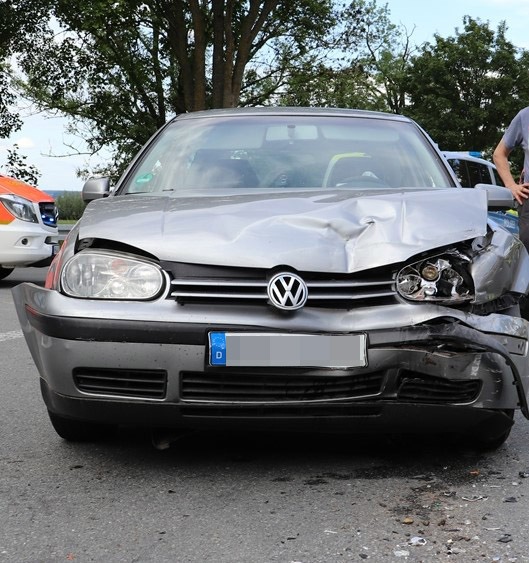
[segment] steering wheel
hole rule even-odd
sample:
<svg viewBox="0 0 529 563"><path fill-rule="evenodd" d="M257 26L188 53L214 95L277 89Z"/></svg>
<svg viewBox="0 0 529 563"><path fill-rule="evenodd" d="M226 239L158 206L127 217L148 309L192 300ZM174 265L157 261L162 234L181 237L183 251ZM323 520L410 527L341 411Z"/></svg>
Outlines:
<svg viewBox="0 0 529 563"><path fill-rule="evenodd" d="M375 176L369 175L363 175L359 176L353 176L342 179L341 181L335 184L335 187L340 187L344 186L349 187L372 187L387 188L391 187L388 183L381 179Z"/></svg>

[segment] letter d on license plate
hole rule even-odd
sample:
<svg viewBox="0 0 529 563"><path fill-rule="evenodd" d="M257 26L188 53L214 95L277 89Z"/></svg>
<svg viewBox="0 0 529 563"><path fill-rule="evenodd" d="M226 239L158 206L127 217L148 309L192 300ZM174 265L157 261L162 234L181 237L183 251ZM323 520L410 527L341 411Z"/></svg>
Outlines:
<svg viewBox="0 0 529 563"><path fill-rule="evenodd" d="M226 366L226 334L223 332L209 332L210 356L210 365L217 366Z"/></svg>
<svg viewBox="0 0 529 563"><path fill-rule="evenodd" d="M329 335L258 333L239 333L209 332L209 364L213 366L254 367L325 367L329 368L362 367L367 365L366 340L366 334L343 334Z"/></svg>

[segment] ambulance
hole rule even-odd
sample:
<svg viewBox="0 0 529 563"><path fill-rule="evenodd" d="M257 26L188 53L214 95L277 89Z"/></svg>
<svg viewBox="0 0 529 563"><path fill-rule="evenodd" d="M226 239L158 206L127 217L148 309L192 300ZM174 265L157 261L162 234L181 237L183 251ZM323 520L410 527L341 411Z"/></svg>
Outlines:
<svg viewBox="0 0 529 563"><path fill-rule="evenodd" d="M53 197L30 185L10 177L0 175L0 279L4 278L10 274L15 267L43 267L48 266L58 250L58 230L57 225L58 213Z"/></svg>

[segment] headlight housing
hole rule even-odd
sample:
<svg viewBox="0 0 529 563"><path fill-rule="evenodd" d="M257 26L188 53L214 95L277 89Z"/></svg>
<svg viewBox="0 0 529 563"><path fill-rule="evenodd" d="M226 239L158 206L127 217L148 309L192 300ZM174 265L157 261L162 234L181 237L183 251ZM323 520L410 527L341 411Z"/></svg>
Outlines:
<svg viewBox="0 0 529 563"><path fill-rule="evenodd" d="M20 196L12 194L8 194L0 196L0 200L7 210L15 217L21 220L34 223L38 223L38 219L34 209L33 202Z"/></svg>
<svg viewBox="0 0 529 563"><path fill-rule="evenodd" d="M166 278L162 269L156 264L145 259L122 254L101 251L85 250L73 256L64 266L61 273L61 290L70 297L93 299L124 300L150 300L160 296L166 285Z"/></svg>
<svg viewBox="0 0 529 563"><path fill-rule="evenodd" d="M456 249L452 249L438 255L425 258L402 268L397 276L397 291L405 299L414 301L443 302L447 304L458 304L473 300L475 296L473 282L469 270L470 258Z"/></svg>

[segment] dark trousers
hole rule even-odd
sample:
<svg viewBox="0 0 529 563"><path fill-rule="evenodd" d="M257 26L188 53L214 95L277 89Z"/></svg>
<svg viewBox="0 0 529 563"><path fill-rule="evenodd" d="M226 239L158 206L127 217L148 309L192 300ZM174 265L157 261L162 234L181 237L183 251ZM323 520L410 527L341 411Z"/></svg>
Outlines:
<svg viewBox="0 0 529 563"><path fill-rule="evenodd" d="M519 237L528 251L529 253L529 200L526 200L522 206L518 206L519 228ZM520 310L522 318L529 320L529 299L527 295L524 295L520 301Z"/></svg>
<svg viewBox="0 0 529 563"><path fill-rule="evenodd" d="M524 204L522 206L518 206L519 226L519 235L520 239L523 243L528 251L529 253L529 200L525 200Z"/></svg>

